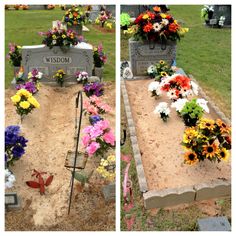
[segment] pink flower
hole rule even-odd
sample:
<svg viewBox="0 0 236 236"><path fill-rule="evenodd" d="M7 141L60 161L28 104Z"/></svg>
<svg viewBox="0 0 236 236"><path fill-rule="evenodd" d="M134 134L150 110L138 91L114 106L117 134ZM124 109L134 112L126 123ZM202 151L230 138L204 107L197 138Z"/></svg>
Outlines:
<svg viewBox="0 0 236 236"><path fill-rule="evenodd" d="M97 138L97 137L102 135L103 134L103 130L99 129L98 127L94 126L91 130L90 134L91 138L92 139Z"/></svg>
<svg viewBox="0 0 236 236"><path fill-rule="evenodd" d="M103 135L103 140L104 138L105 142L111 144L113 147L115 143L115 137L112 131L110 131L108 132Z"/></svg>
<svg viewBox="0 0 236 236"><path fill-rule="evenodd" d="M91 140L89 135L86 135L82 137L82 144L85 146L83 147L87 147L89 143Z"/></svg>
<svg viewBox="0 0 236 236"><path fill-rule="evenodd" d="M107 112L111 111L111 107L108 105L104 103L99 107L106 112Z"/></svg>
<svg viewBox="0 0 236 236"><path fill-rule="evenodd" d="M100 148L100 144L96 142L91 142L91 143L86 149L87 152L89 156L92 156L97 150L98 149Z"/></svg>
<svg viewBox="0 0 236 236"><path fill-rule="evenodd" d="M103 131L109 128L110 127L109 122L108 120L102 120L98 121L95 125L97 127L99 127L99 129L103 130Z"/></svg>
<svg viewBox="0 0 236 236"><path fill-rule="evenodd" d="M87 107L88 114L89 113L92 115L98 115L98 111L97 107L96 107L92 105L89 105L91 106Z"/></svg>

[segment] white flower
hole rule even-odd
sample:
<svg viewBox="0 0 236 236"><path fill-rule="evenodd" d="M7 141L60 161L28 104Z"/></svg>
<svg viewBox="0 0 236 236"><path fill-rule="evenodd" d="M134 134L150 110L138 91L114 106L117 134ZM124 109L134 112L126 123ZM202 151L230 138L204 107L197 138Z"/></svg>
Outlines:
<svg viewBox="0 0 236 236"><path fill-rule="evenodd" d="M11 172L7 169L5 169L5 178L8 178L11 174Z"/></svg>
<svg viewBox="0 0 236 236"><path fill-rule="evenodd" d="M158 23L154 23L153 26L153 28L155 32L159 32L162 28L163 26L162 25Z"/></svg>
<svg viewBox="0 0 236 236"><path fill-rule="evenodd" d="M169 20L167 19L162 19L162 20L161 24L165 26L169 24Z"/></svg>
<svg viewBox="0 0 236 236"><path fill-rule="evenodd" d="M55 40L53 40L52 43L54 45L58 42Z"/></svg>
<svg viewBox="0 0 236 236"><path fill-rule="evenodd" d="M156 66L152 65L148 67L147 72L149 74L156 74L157 72Z"/></svg>
<svg viewBox="0 0 236 236"><path fill-rule="evenodd" d="M41 79L43 75L43 73L42 72L38 72L38 73L35 77L39 79Z"/></svg>
<svg viewBox="0 0 236 236"><path fill-rule="evenodd" d="M165 102L160 102L156 107L154 111L154 114L159 114L160 118L161 117L161 113L165 114L167 117L170 113L170 109L168 108L168 104Z"/></svg>
<svg viewBox="0 0 236 236"><path fill-rule="evenodd" d="M16 180L15 176L7 169L5 169L5 186L6 190L8 188L12 188L13 186L13 184Z"/></svg>
<svg viewBox="0 0 236 236"><path fill-rule="evenodd" d="M185 98L178 98L180 99L176 99L178 100L174 102L171 104L171 107L176 109L177 112L181 112L181 111L185 105L188 100Z"/></svg>
<svg viewBox="0 0 236 236"><path fill-rule="evenodd" d="M205 112L209 113L209 109L207 105L208 101L207 101L204 99L197 99L196 102L201 108L202 106L202 108Z"/></svg>
<svg viewBox="0 0 236 236"><path fill-rule="evenodd" d="M191 81L190 83L192 88L193 93L196 95L198 95L198 88L199 88L197 84L195 82Z"/></svg>
<svg viewBox="0 0 236 236"><path fill-rule="evenodd" d="M148 87L148 91L151 91L152 92L157 89L160 85L160 83L156 81L152 82L151 82Z"/></svg>
<svg viewBox="0 0 236 236"><path fill-rule="evenodd" d="M167 93L168 98L171 99L178 99L178 96L176 94L176 89L170 89Z"/></svg>

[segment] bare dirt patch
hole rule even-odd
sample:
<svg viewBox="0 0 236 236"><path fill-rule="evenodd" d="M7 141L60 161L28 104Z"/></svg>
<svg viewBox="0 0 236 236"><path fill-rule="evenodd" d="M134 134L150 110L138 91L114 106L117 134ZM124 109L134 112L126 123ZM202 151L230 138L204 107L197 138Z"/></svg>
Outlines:
<svg viewBox="0 0 236 236"><path fill-rule="evenodd" d="M169 188L177 188L185 186L189 186L218 179L231 179L231 162L212 163L209 161L202 162L193 166L189 166L183 163L183 157L184 151L180 144L182 140L183 134L185 127L181 119L177 116L176 112L172 109L169 120L165 123L156 115L153 112L158 103L164 101L170 103L167 97L163 96L155 100L148 91L148 85L152 80L137 80L135 81L126 81L126 85L133 117L135 123L138 141L141 153L144 170L149 190L157 190ZM218 117L211 109L209 117L214 119Z"/></svg>
<svg viewBox="0 0 236 236"><path fill-rule="evenodd" d="M29 140L25 155L11 168L16 177L16 182L14 187L11 191L16 192L21 199L21 209L17 211L6 211L5 229L10 231L13 230L115 230L115 208L114 203L106 203L102 195L101 189L104 182L98 174L94 174L88 187L82 191L79 187L78 181L76 184L73 199L72 208L70 216L67 215L70 186L69 186L71 174L64 166L66 154L68 150L74 150L74 141L75 99L78 91L82 88L81 85L75 85L63 88L53 87L43 85L36 97L42 107L39 110L35 110L24 119L21 125L21 129L25 137ZM40 196L38 189L30 189L24 182L30 180L33 168L40 171L46 171L54 175L54 179L51 185L46 188L46 195ZM5 94L5 125L15 125L21 123L19 117L16 113L10 98L16 91L8 88ZM115 83L106 83L103 99L113 108L111 113L104 115L110 122L113 129L115 129ZM83 117L82 127L88 125L88 117Z"/></svg>

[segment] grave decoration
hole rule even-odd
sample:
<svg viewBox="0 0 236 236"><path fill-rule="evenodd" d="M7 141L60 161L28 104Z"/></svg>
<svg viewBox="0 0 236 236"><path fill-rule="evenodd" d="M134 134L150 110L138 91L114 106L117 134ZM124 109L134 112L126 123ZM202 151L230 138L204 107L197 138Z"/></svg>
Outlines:
<svg viewBox="0 0 236 236"><path fill-rule="evenodd" d="M21 50L21 46L18 45L14 43L9 43L9 51L7 55L7 59L9 60L9 63L15 67L20 67L21 65L22 57Z"/></svg>
<svg viewBox="0 0 236 236"><path fill-rule="evenodd" d="M165 102L161 102L161 104L160 102L156 108L155 107L154 113L159 115L160 119L161 118L165 123L169 117L170 111L170 110L167 103Z"/></svg>
<svg viewBox="0 0 236 236"><path fill-rule="evenodd" d="M81 7L75 6L74 5L71 9L67 10L64 16L63 17L62 21L67 24L67 28L75 31L78 35L82 35L82 27L85 22L86 16L84 11Z"/></svg>
<svg viewBox="0 0 236 236"><path fill-rule="evenodd" d="M101 120L105 120L100 116L98 115L93 115L89 116L89 121L91 125L93 125L99 121Z"/></svg>
<svg viewBox="0 0 236 236"><path fill-rule="evenodd" d="M161 60L165 60L170 66L174 63L176 56L176 41L180 39L189 30L186 28L182 28L180 24L168 13L162 13L160 7L156 6L152 10L148 10L140 14L131 25L129 30L123 33L132 33L133 38L129 39L129 53L131 66L134 76L142 75L146 75L146 68L151 65L157 61Z"/></svg>
<svg viewBox="0 0 236 236"><path fill-rule="evenodd" d="M212 19L214 11L214 7L209 5L204 5L204 8L201 9L201 16L205 21L206 24L209 24L211 19Z"/></svg>
<svg viewBox="0 0 236 236"><path fill-rule="evenodd" d="M20 127L18 126L13 125L11 126L6 127L5 132L5 168L9 168L9 166L14 165L15 161L19 160L24 154L25 152L26 142L27 144L28 140L24 138L24 137L21 133Z"/></svg>
<svg viewBox="0 0 236 236"><path fill-rule="evenodd" d="M103 27L107 25L108 23L108 26L109 24L108 29L111 24L112 27L112 24L110 20L112 19L112 13L110 11L106 10L103 8L102 8L96 20L95 21L96 24L100 24L102 28Z"/></svg>
<svg viewBox="0 0 236 236"><path fill-rule="evenodd" d="M54 78L55 78L58 84L62 87L64 82L64 77L66 74L63 69L59 69L53 77Z"/></svg>
<svg viewBox="0 0 236 236"><path fill-rule="evenodd" d="M158 64L148 66L147 73L151 78L155 78L155 80L160 82L162 78L163 77L170 76L174 74L174 72L171 66L166 62L162 60L160 60Z"/></svg>
<svg viewBox="0 0 236 236"><path fill-rule="evenodd" d="M40 104L38 102L32 95L32 93L31 93L25 89L21 88L23 89L18 90L15 95L11 97L11 99L16 109L17 114L20 115L21 119L21 123L22 122L24 117L34 110L36 108L40 108Z"/></svg>
<svg viewBox="0 0 236 236"><path fill-rule="evenodd" d="M47 6L47 10L53 10L55 7L56 6L52 4L48 4Z"/></svg>
<svg viewBox="0 0 236 236"><path fill-rule="evenodd" d="M16 181L15 175L8 169L5 169L5 189L8 189L13 187L14 186L14 182Z"/></svg>
<svg viewBox="0 0 236 236"><path fill-rule="evenodd" d="M127 30L131 23L131 19L129 14L127 13L121 13L120 18L120 25L122 30Z"/></svg>
<svg viewBox="0 0 236 236"><path fill-rule="evenodd" d="M98 97L102 96L104 93L104 84L103 84L99 82L93 82L91 83L87 83L83 86L83 90L87 97L93 96L94 95Z"/></svg>
<svg viewBox="0 0 236 236"><path fill-rule="evenodd" d="M197 122L197 125L186 129L184 132L182 144L186 151L184 158L186 164L192 165L200 161L208 160L213 162L218 161L218 162L222 161L227 161L229 157L229 151L231 148L231 127L227 126L223 121L219 119L215 120L203 118Z"/></svg>
<svg viewBox="0 0 236 236"><path fill-rule="evenodd" d="M84 84L88 83L88 81L89 77L87 72L85 71L77 71L75 75L77 82L80 83Z"/></svg>
<svg viewBox="0 0 236 236"><path fill-rule="evenodd" d="M15 72L15 76L14 79L15 77L15 82L18 84L24 83L25 81L24 74L24 70L22 65L19 70Z"/></svg>
<svg viewBox="0 0 236 236"><path fill-rule="evenodd" d="M94 74L100 78L101 79L103 75L103 67L107 60L107 57L103 50L103 48L102 44L99 44L96 48L95 46L93 51L94 67Z"/></svg>
<svg viewBox="0 0 236 236"><path fill-rule="evenodd" d="M111 148L114 148L115 144L115 137L110 127L109 121L107 120L101 120L97 122L92 126L87 126L83 131L84 135L82 138L82 142L83 146L90 157L94 155L100 157L100 158L104 156L107 151Z"/></svg>
<svg viewBox="0 0 236 236"><path fill-rule="evenodd" d="M85 100L83 104L85 113L86 116L86 114L91 115L95 115L104 114L110 112L111 110L110 106L102 101L103 100L95 95L92 95L94 96L90 96L87 100Z"/></svg>

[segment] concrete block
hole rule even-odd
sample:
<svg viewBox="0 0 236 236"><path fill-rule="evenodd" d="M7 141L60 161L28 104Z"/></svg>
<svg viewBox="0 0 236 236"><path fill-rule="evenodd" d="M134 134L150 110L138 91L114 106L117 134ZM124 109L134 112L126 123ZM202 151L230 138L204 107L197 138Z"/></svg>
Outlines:
<svg viewBox="0 0 236 236"><path fill-rule="evenodd" d="M194 186L194 188L196 191L196 199L194 200L198 201L215 198L230 196L231 194L231 182L229 181L220 180L216 180L209 183L202 183Z"/></svg>
<svg viewBox="0 0 236 236"><path fill-rule="evenodd" d="M176 205L184 203L189 203L194 201L195 197L195 190L191 187L181 187L183 188L165 189L157 191L155 190L148 191L148 192L143 194L144 200L144 205L146 209L159 208Z"/></svg>
<svg viewBox="0 0 236 236"><path fill-rule="evenodd" d="M231 231L231 227L229 222L227 218L225 217L208 217L210 218L198 219L197 224L199 232L200 231Z"/></svg>

